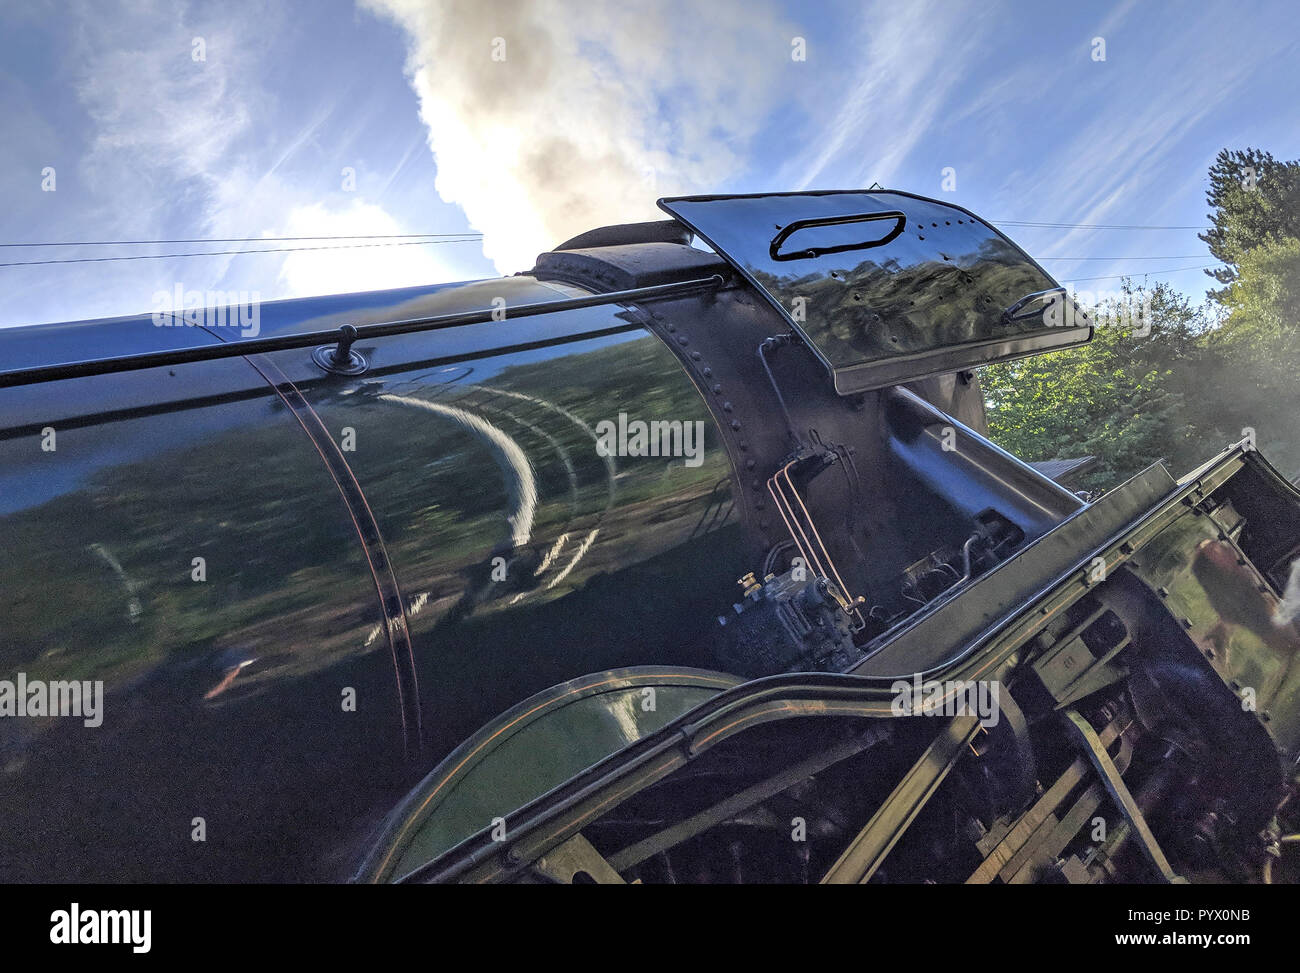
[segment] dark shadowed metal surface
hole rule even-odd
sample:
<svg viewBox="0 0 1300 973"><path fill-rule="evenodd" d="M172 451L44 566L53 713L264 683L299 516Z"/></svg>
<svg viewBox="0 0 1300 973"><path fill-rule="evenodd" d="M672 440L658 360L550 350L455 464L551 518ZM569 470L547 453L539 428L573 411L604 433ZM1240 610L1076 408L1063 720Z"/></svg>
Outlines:
<svg viewBox="0 0 1300 973"><path fill-rule="evenodd" d="M586 294L577 287L518 279L279 303L263 307L262 336L503 305L507 319L428 335L397 335L359 343L373 367L355 378L325 375L303 348L274 353L257 364L240 358L73 379L0 392L0 469L5 487L0 527L0 584L6 599L0 678L103 679L106 694L102 727L54 719L0 720L0 818L5 822L0 872L6 880L138 878L272 879L344 877L349 851L427 768L493 714L563 679L622 664L692 661L740 562L728 467L700 398L662 343L609 307L582 308L544 318L511 321L508 306ZM158 328L146 317L0 332L0 353L11 363L68 356L109 349L214 342L227 335L196 328ZM620 412L705 423L699 459L598 456L593 427ZM686 624L651 609L647 594L680 602ZM195 817L204 818L206 842L190 839ZM42 450L45 429L55 430L54 449ZM194 581L194 558L203 558L204 581Z"/></svg>

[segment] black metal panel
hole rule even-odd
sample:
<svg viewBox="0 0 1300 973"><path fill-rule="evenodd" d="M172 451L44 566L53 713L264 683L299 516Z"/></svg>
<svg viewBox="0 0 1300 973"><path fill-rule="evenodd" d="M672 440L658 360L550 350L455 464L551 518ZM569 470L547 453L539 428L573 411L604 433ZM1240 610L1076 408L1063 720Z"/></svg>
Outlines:
<svg viewBox="0 0 1300 973"><path fill-rule="evenodd" d="M573 248L540 255L533 273L541 280L555 279L573 282L597 291L617 291L663 284L686 277L699 278L730 273L727 263L717 255L675 243L655 242L631 245L613 245Z"/></svg>
<svg viewBox="0 0 1300 973"><path fill-rule="evenodd" d="M817 354L831 374L837 393L845 395L1081 343L1092 337L1090 325L1073 326L1064 316L1067 297L1053 279L1004 235L964 209L903 192L866 191L683 197L660 200L659 205L695 231L758 287ZM1057 327L1043 312L1050 303L1055 310Z"/></svg>
<svg viewBox="0 0 1300 973"><path fill-rule="evenodd" d="M355 529L334 482L288 408L244 361L178 366L175 385L186 386L194 369L217 381L232 369L251 373L263 386L259 397L175 402L163 411L108 417L71 427L55 421L54 450L44 451L40 430L0 441L0 465L10 486L0 521L0 588L4 593L4 623L0 630L0 679L103 681L102 725L86 727L79 718L0 718L0 877L7 881L226 880L326 876L331 849L361 836L374 803L401 791L407 779L394 660L385 644L364 644L383 612ZM30 390L0 391L0 416L14 415ZM191 840L195 817L204 818L206 842ZM80 381L120 388L127 376ZM88 404L64 382L46 387ZM345 712L343 692L355 691L357 709ZM194 558L204 558L198 581Z"/></svg>
<svg viewBox="0 0 1300 973"><path fill-rule="evenodd" d="M641 330L522 353L504 352L460 365L416 368L315 386L304 394L336 441L348 441L346 456L376 516L403 592L423 703L426 760L441 757L486 719L523 697L580 674L627 664L706 663L716 606L725 605L744 562L730 464L708 410L671 355L655 337ZM603 455L599 447L605 421L618 428L621 412L627 422L690 424L703 435L697 456Z"/></svg>
<svg viewBox="0 0 1300 973"><path fill-rule="evenodd" d="M1150 511L1173 492L1176 484L1162 465L1156 464L1105 495L1099 501L1084 508L950 600L942 600L927 608L900 632L883 635L868 657L851 671L857 675L906 678L942 665L982 634L1007 621L1024 605L1078 566L1119 531Z"/></svg>
<svg viewBox="0 0 1300 973"><path fill-rule="evenodd" d="M403 292L286 302L264 309L263 334L272 336L502 304L504 320L428 333L395 334L358 343L372 367L355 378L325 374L302 347L258 358L263 374L239 357L0 389L0 466L6 487L0 521L6 623L0 637L0 679L104 679L106 695L102 728L71 721L0 720L0 877L10 880L84 879L295 880L343 877L351 854L403 791L474 728L536 689L615 663L699 661L714 615L743 567L728 460L698 394L668 351L620 306L581 306L529 320L509 317L516 305L592 295L581 287L520 277ZM704 424L698 464L680 456L600 456L593 430L622 412L637 420ZM144 315L125 324L133 352L236 337L196 328L158 328ZM83 322L67 327L74 354L114 354L121 322ZM402 717L418 677L425 747L403 757ZM535 487L527 536L515 530L511 462ZM41 328L0 334L0 344L29 347L36 362ZM402 628L408 628L418 673L405 667ZM195 816L205 818L207 843L190 840ZM206 558L207 581L190 580L195 556ZM57 449L41 449L46 427L55 429ZM495 556L508 566L504 581L493 580ZM341 705L354 689L355 712Z"/></svg>
<svg viewBox="0 0 1300 973"><path fill-rule="evenodd" d="M724 283L720 275L694 280L677 279L627 292L576 295L565 299L511 305L501 294L494 294L490 306L452 314L391 319L359 326L351 321L342 322L336 332L303 330L300 319L282 334L259 338L260 322L253 321L247 329L232 329L231 339L217 344L181 341L181 347L51 362L34 367L0 371L0 387L12 387L236 357L318 345L311 355L316 366L329 373L353 375L367 371L369 361L353 347L354 342L396 335L416 334L505 321L508 312L515 320L557 315L566 311L651 300L667 294L713 288ZM199 322L195 322L194 329L209 330ZM154 322L157 327L168 327L166 323Z"/></svg>
<svg viewBox="0 0 1300 973"><path fill-rule="evenodd" d="M632 244L659 243L686 244L690 242L691 233L676 220L660 220L602 227L583 232L554 247L554 251L561 251Z"/></svg>

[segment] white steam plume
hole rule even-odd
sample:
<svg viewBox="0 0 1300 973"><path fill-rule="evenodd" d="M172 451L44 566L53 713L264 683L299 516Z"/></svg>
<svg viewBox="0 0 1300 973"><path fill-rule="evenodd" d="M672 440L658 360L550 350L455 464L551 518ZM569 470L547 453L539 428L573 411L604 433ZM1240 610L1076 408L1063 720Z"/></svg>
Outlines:
<svg viewBox="0 0 1300 973"><path fill-rule="evenodd" d="M484 233L484 252L504 274L531 267L536 255L580 231L611 223L658 218L657 196L716 189L739 171L747 144L764 120L776 84L791 68L792 39L799 31L783 23L767 3L715 0L707 4L679 2L612 4L555 0L360 0L363 6L396 20L411 40L407 68L437 165L436 190L443 199L462 206L472 226Z"/></svg>

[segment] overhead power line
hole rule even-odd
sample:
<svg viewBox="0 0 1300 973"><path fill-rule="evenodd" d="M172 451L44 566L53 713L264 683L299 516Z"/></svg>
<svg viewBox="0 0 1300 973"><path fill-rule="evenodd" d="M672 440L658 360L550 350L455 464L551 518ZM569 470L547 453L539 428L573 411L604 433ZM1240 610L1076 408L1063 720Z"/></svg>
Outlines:
<svg viewBox="0 0 1300 973"><path fill-rule="evenodd" d="M1208 230L1212 227L1201 225L1139 225L1117 224L1101 224L1058 222L1028 221L988 221L995 225L1002 226L1013 226L1059 228L1102 229L1149 230Z"/></svg>
<svg viewBox="0 0 1300 973"><path fill-rule="evenodd" d="M1181 255L1153 256L1144 255L1140 256L1120 256L1114 257L1092 256L1063 256L1035 257L1034 259L1040 261L1050 260L1065 261L1115 261L1146 260L1193 259L1204 259L1207 255L1203 254Z"/></svg>
<svg viewBox="0 0 1300 973"><path fill-rule="evenodd" d="M190 238L165 239L14 242L0 243L0 248L83 247L233 243L292 242L326 240L366 240L385 241L374 243L352 243L320 246L230 249L210 251L155 254L130 254L99 257L57 258L42 260L2 262L0 267L34 266L231 255L302 252L329 250L476 242L482 240L483 234L467 231L462 233L371 234L264 237ZM1207 229L1199 226L1096 224L1038 221L990 221L1002 226L1102 229L1171 230ZM1147 255L1120 257L1085 256L1051 256L1036 258L1042 261L1106 261L1117 262L1183 259L1204 259L1204 254L1182 255ZM1134 274L1115 274L1070 279L1076 281L1119 279ZM1170 268L1146 272L1151 274L1210 269L1206 267Z"/></svg>
<svg viewBox="0 0 1300 973"><path fill-rule="evenodd" d="M1119 279L1129 277L1165 274L1186 271L1205 270L1210 269L1216 265L1206 265L1199 267L1169 268L1152 271L1145 271L1138 274L1134 273L1066 278L1064 282L1073 283L1096 280Z"/></svg>
<svg viewBox="0 0 1300 973"><path fill-rule="evenodd" d="M436 239L364 244L350 244L310 247L243 249L182 253L122 255L92 258L68 258L0 263L0 268L7 267L103 262L207 256L267 253L278 253L399 246L428 245L450 243L478 242L479 237L466 237L455 239Z"/></svg>
<svg viewBox="0 0 1300 973"><path fill-rule="evenodd" d="M482 238L482 234L471 231L458 233L364 234L334 234L291 236L278 236L120 240L7 242L0 243L0 248L77 247L87 246L180 245L218 243L297 242L316 240L355 240L426 239L471 237ZM991 220L993 225L1058 228L1153 230L1209 230L1209 226L1193 225L1157 225L1101 224L1064 222Z"/></svg>

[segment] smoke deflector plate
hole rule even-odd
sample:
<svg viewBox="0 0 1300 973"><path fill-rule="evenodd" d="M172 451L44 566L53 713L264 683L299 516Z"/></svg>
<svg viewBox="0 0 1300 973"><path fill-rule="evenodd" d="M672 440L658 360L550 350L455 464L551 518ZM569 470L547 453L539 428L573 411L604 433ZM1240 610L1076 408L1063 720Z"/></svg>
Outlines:
<svg viewBox="0 0 1300 973"><path fill-rule="evenodd" d="M1091 322L1071 304L1062 288L1010 239L962 208L905 193L879 190L662 198L657 205L700 236L764 294L827 367L837 393L847 395L939 374L1081 344L1092 338Z"/></svg>

